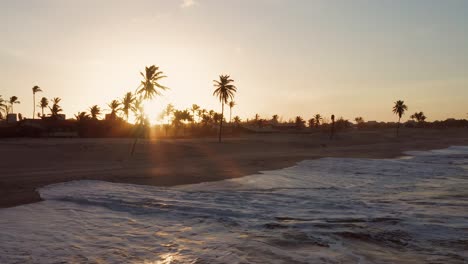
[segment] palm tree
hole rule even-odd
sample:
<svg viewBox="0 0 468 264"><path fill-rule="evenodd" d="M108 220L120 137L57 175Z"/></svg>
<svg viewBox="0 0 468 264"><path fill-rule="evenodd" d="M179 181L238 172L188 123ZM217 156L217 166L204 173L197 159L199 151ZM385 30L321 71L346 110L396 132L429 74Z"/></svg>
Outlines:
<svg viewBox="0 0 468 264"><path fill-rule="evenodd" d="M5 116L8 112L8 108L6 107L8 107L5 100L3 99L1 95L0 96L0 114L2 114L2 118L0 119L3 119L3 113L1 112L5 112Z"/></svg>
<svg viewBox="0 0 468 264"><path fill-rule="evenodd" d="M9 102L12 114L13 112L14 114L14 104L20 104L20 101L18 101L18 97L16 96L12 96L11 98L10 96Z"/></svg>
<svg viewBox="0 0 468 264"><path fill-rule="evenodd" d="M235 116L233 120L234 120L234 122L238 128L239 124L240 126L241 120L239 116Z"/></svg>
<svg viewBox="0 0 468 264"><path fill-rule="evenodd" d="M335 123L335 115L333 114L332 113L331 118L332 122L330 134L330 139L332 139L334 135Z"/></svg>
<svg viewBox="0 0 468 264"><path fill-rule="evenodd" d="M42 97L40 101L39 107L41 107L42 117L44 117L44 108L48 107L49 102L47 98L46 97Z"/></svg>
<svg viewBox="0 0 468 264"><path fill-rule="evenodd" d="M317 114L314 116L315 124L316 127L317 129L320 124L322 119L323 119L321 115L320 114Z"/></svg>
<svg viewBox="0 0 468 264"><path fill-rule="evenodd" d="M219 132L219 142L221 142L222 129L224 110L224 104L227 104L229 100L232 100L237 89L232 83L235 81L231 79L229 75L220 75L219 77L219 81L215 80L214 81L215 90L213 93L214 96L217 96L220 101L222 105L222 109L221 116Z"/></svg>
<svg viewBox="0 0 468 264"><path fill-rule="evenodd" d="M167 124L165 126L165 136L169 135L168 134L168 130L170 125L171 120L171 116L172 116L175 110L174 106L172 104L168 104L162 114L163 118L163 119L167 119Z"/></svg>
<svg viewBox="0 0 468 264"><path fill-rule="evenodd" d="M86 121L84 120L89 120L90 118L89 114L88 114L85 112L78 112L78 114L75 114L75 119L79 122Z"/></svg>
<svg viewBox="0 0 468 264"><path fill-rule="evenodd" d="M121 102L122 106L122 110L125 116L127 123L128 121L130 111L134 111L133 107L135 99L134 94L133 96L132 92L127 92L124 96Z"/></svg>
<svg viewBox="0 0 468 264"><path fill-rule="evenodd" d="M410 116L410 118L415 120L419 123L421 123L425 121L426 117L423 112L419 112L414 113L414 114Z"/></svg>
<svg viewBox="0 0 468 264"><path fill-rule="evenodd" d="M303 128L305 123L304 119L300 116L297 116L295 119L295 125L297 129L301 129Z"/></svg>
<svg viewBox="0 0 468 264"><path fill-rule="evenodd" d="M312 118L308 120L308 126L309 128L313 128L315 123L315 119L313 118Z"/></svg>
<svg viewBox="0 0 468 264"><path fill-rule="evenodd" d="M99 106L97 105L95 105L89 108L89 109L91 116L92 119L97 120L101 113L101 110Z"/></svg>
<svg viewBox="0 0 468 264"><path fill-rule="evenodd" d="M364 126L364 122L365 122L363 118L361 117L357 117L354 119L356 123L358 128L362 128Z"/></svg>
<svg viewBox="0 0 468 264"><path fill-rule="evenodd" d="M59 114L59 113L63 111L63 110L59 105L61 98L57 97L53 98L52 99L52 107L49 107L49 108L51 112L51 116L53 117L57 117Z"/></svg>
<svg viewBox="0 0 468 264"><path fill-rule="evenodd" d="M229 123L233 122L232 121L232 109L236 104L235 102L231 100L229 103L230 111L230 116Z"/></svg>
<svg viewBox="0 0 468 264"><path fill-rule="evenodd" d="M401 117L405 114L403 113L409 108L403 103L405 102L401 100L397 100L399 101L396 101L393 107L393 113L398 115L398 122L397 129L396 133L398 137L399 134L399 130Z"/></svg>
<svg viewBox="0 0 468 264"><path fill-rule="evenodd" d="M190 110L192 113L192 117L193 115L192 123L195 119L195 115L196 111L198 114L198 111L200 108L201 107L196 104L193 104Z"/></svg>
<svg viewBox="0 0 468 264"><path fill-rule="evenodd" d="M117 115L118 111L122 110L120 108L120 102L117 100L112 100L108 105L109 109L110 107L111 113L111 119L115 119Z"/></svg>
<svg viewBox="0 0 468 264"><path fill-rule="evenodd" d="M199 122L202 122L202 120L204 116L207 112L207 110L205 109L199 109L197 112Z"/></svg>
<svg viewBox="0 0 468 264"><path fill-rule="evenodd" d="M162 79L168 77L162 74L164 73L158 69L160 68L154 65L153 65L145 68L145 73L141 72L140 73L143 78L139 87L135 93L140 95L140 97L135 103L136 106L137 102L139 107L135 107L134 112L138 114L136 114L137 122L142 129L148 124L148 120L144 112L144 108L142 105L142 100L149 100L153 99L157 95L161 95L161 89L162 91L170 89L158 83ZM133 155L138 138L137 134L132 149L131 155Z"/></svg>
<svg viewBox="0 0 468 264"><path fill-rule="evenodd" d="M36 85L37 86L32 87L33 97L33 119L35 119L35 112L36 108L35 99L35 94L38 92L42 92L42 91L40 87Z"/></svg>
<svg viewBox="0 0 468 264"><path fill-rule="evenodd" d="M168 88L158 83L158 81L162 79L168 77L162 74L164 73L158 69L160 68L154 65L153 65L149 67L145 67L145 73L141 72L140 73L144 79L142 80L139 88L138 88L136 93L142 95L145 100L149 100L153 99L153 97L157 95L161 95L160 90L167 90Z"/></svg>
<svg viewBox="0 0 468 264"><path fill-rule="evenodd" d="M272 123L277 124L279 120L279 116L276 114L272 116L272 121L271 119Z"/></svg>

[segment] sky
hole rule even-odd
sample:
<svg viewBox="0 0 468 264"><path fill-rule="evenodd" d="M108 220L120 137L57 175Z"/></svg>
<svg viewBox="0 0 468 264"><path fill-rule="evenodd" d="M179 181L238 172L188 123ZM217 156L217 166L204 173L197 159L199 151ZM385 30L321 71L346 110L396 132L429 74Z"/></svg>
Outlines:
<svg viewBox="0 0 468 264"><path fill-rule="evenodd" d="M31 88L37 84L44 90L37 97L62 97L61 105L67 118L96 104L105 110L110 100L122 98L126 91L135 91L141 80L139 73L147 66L156 64L168 77L160 82L171 89L145 106L149 116L155 121L161 110L170 102L178 108L187 108L195 103L207 109L222 110L219 102L213 95L213 81L221 74L230 74L238 88L233 115L251 119L257 113L265 119L277 114L286 120L299 115L307 119L318 113L327 117L333 114L352 120L359 115L368 120L395 121L397 117L390 111L395 100L404 100L409 108L406 118L416 111L424 111L429 120L468 118L468 1L458 0L352 0L235 0L139 0L131 1L109 0L0 0L0 94L4 99L16 94L22 103L15 106L15 111L31 118L33 102Z"/></svg>

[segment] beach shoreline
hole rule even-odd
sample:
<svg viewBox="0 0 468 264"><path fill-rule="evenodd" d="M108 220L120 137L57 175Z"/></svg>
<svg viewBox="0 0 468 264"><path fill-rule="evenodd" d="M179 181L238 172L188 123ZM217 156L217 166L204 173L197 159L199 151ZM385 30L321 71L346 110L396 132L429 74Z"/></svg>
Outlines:
<svg viewBox="0 0 468 264"><path fill-rule="evenodd" d="M186 139L140 140L133 157L129 154L133 139L62 139L42 138L38 139L22 138L0 140L0 167L2 172L0 178L0 208L10 207L42 201L36 189L51 184L76 180L99 180L113 182L159 186L172 186L230 179L258 173L262 171L279 169L292 166L301 161L329 157L360 158L394 158L403 156L405 151L440 149L455 145L468 145L468 129L431 130L427 129L408 129L401 131L400 137L396 138L393 128L373 131L355 131L340 133L334 141L328 140L328 135L322 133L302 134L251 134L228 139L220 144L214 139Z"/></svg>

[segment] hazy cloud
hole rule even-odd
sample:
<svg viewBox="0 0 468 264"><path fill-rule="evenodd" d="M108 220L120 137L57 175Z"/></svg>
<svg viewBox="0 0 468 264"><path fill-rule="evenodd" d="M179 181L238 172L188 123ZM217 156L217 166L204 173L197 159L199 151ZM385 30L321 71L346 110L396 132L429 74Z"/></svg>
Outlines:
<svg viewBox="0 0 468 264"><path fill-rule="evenodd" d="M182 4L181 5L182 8L188 8L193 6L197 4L198 3L194 0L183 0Z"/></svg>

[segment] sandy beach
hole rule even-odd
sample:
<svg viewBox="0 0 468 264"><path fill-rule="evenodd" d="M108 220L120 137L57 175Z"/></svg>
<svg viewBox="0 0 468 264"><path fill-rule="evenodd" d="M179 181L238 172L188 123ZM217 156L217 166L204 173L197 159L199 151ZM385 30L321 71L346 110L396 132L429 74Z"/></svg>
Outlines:
<svg viewBox="0 0 468 264"><path fill-rule="evenodd" d="M388 158L401 156L405 150L423 150L443 148L453 145L468 145L468 131L464 129L441 130L405 129L397 139L393 130L365 131L356 131L339 134L335 140L329 141L327 135L322 133L308 134L256 134L227 139L221 145L214 139L169 139L139 140L134 157L129 155L133 139L28 139L0 139L0 194L0 207L9 207L41 201L36 188L59 182L88 179L125 183L162 186L170 186L220 180L253 174L260 171L278 169L294 165L297 161L327 157Z"/></svg>

